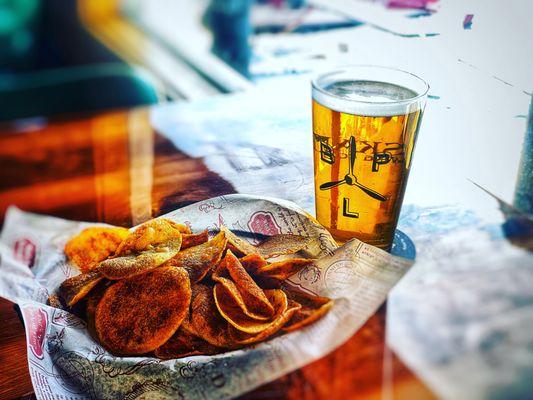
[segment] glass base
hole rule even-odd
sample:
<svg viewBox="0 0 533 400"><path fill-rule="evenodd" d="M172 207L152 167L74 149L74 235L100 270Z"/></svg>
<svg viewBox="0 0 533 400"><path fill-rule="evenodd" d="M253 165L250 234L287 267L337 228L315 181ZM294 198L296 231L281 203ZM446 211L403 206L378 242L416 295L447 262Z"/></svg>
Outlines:
<svg viewBox="0 0 533 400"><path fill-rule="evenodd" d="M392 249L393 235L389 238L377 238L357 232L351 232L333 229L328 229L328 230L339 245L342 245L348 241L355 238L365 243L379 248L388 252Z"/></svg>

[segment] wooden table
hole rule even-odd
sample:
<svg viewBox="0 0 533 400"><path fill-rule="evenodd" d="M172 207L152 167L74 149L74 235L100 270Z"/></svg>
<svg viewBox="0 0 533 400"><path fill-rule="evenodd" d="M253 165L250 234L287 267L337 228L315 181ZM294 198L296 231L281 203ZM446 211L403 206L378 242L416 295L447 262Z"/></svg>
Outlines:
<svg viewBox="0 0 533 400"><path fill-rule="evenodd" d="M0 216L3 220L6 208L12 203L25 210L78 220L107 222L128 227L182 206L214 196L237 192L231 184L207 168L203 159L188 156L175 147L162 133L154 131L149 121L149 109L136 109L54 121L34 120L1 126L0 134ZM272 383L263 386L242 397L252 399L282 398L293 399L339 399L372 398L418 399L435 398L429 390L387 347L385 341L386 318L384 305L349 341L329 355ZM31 395L32 387L28 372L25 341L23 326L10 302L0 299L0 399Z"/></svg>

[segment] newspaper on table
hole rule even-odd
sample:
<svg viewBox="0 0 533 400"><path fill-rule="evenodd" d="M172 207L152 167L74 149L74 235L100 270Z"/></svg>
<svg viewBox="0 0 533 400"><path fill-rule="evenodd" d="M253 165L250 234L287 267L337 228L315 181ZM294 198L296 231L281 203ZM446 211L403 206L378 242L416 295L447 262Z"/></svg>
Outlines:
<svg viewBox="0 0 533 400"><path fill-rule="evenodd" d="M0 295L19 304L24 319L30 375L38 399L133 398L141 397L198 399L227 398L242 394L326 355L351 337L380 306L390 290L409 268L411 261L396 257L355 239L338 248L330 234L307 213L291 202L240 195L232 195L205 200L162 216L186 224L196 232L204 229L217 230L222 224L234 230L270 235L282 233L310 236L313 240L307 249L310 257L318 258L317 264L289 278L291 282L306 291L335 299L334 306L326 316L314 324L298 331L280 336L252 347L213 356L193 356L175 360L164 361L151 357L115 357L89 336L84 321L69 312L46 305L48 295L54 293L62 281L80 272L66 259L62 249L68 239L93 223L78 222L24 212L14 207L9 208L0 240Z"/></svg>

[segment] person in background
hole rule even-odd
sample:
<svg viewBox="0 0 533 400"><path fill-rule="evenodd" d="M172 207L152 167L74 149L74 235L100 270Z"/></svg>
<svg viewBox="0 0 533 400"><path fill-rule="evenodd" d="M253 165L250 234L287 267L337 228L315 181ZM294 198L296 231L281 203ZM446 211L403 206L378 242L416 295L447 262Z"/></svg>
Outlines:
<svg viewBox="0 0 533 400"><path fill-rule="evenodd" d="M249 66L251 55L251 49L249 43L249 37L252 32L252 27L250 21L250 9L254 0L212 0L204 15L204 24L212 31L213 37L212 52L223 60L244 76L249 78ZM302 8L305 4L305 0L257 0L257 3L269 4L275 7L282 7L284 4L291 8Z"/></svg>
<svg viewBox="0 0 533 400"><path fill-rule="evenodd" d="M251 51L248 39L251 32L250 17L249 19L252 0L212 0L204 15L204 23L209 27L213 34L213 40L212 51L215 54L247 78L249 75L248 69L251 55Z"/></svg>

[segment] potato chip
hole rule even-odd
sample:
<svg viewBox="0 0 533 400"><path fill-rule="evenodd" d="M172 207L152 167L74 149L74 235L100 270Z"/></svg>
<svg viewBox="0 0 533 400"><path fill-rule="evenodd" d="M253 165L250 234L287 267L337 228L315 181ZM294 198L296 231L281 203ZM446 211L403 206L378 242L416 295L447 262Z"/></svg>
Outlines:
<svg viewBox="0 0 533 400"><path fill-rule="evenodd" d="M198 234L183 234L182 237L182 241L181 250L182 250L202 244L208 241L209 238L208 231L209 230L205 230Z"/></svg>
<svg viewBox="0 0 533 400"><path fill-rule="evenodd" d="M96 284L102 280L103 276L97 271L91 271L87 273L83 273L73 277L69 278L62 282L59 288L59 293L69 308L86 296Z"/></svg>
<svg viewBox="0 0 533 400"><path fill-rule="evenodd" d="M213 297L212 288L206 285L198 284L194 290L195 294L191 303L191 315L190 319L194 333L209 343L214 346L228 348L234 347L234 343L230 339L228 335L228 323L219 313Z"/></svg>
<svg viewBox="0 0 533 400"><path fill-rule="evenodd" d="M181 329L190 334L197 336L196 332L192 324L191 317L191 312L189 308L188 312L181 325L180 328ZM191 288L191 305L192 303L192 299L194 299L196 295L197 292L195 288L196 288L197 284L193 284Z"/></svg>
<svg viewBox="0 0 533 400"><path fill-rule="evenodd" d="M168 262L168 265L183 267L189 274L191 282L194 283L201 281L206 275L210 271L215 268L222 256L227 242L224 232L219 232L212 240L197 246L191 247L180 252Z"/></svg>
<svg viewBox="0 0 533 400"><path fill-rule="evenodd" d="M216 354L222 351L222 349L214 346L199 337L188 332L180 328L169 340L160 347L156 349L154 353L156 357L164 360L181 358L196 355L211 355Z"/></svg>
<svg viewBox="0 0 533 400"><path fill-rule="evenodd" d="M66 243L64 251L68 259L78 267L83 272L87 272L97 266L100 261L104 260L114 253L120 244L130 233L128 229L117 227L91 227L85 229L73 237Z"/></svg>
<svg viewBox="0 0 533 400"><path fill-rule="evenodd" d="M303 249L311 242L311 238L297 235L283 234L275 235L268 238L255 247L264 258L270 258L282 255L294 254Z"/></svg>
<svg viewBox="0 0 533 400"><path fill-rule="evenodd" d="M116 280L134 276L145 273L161 265L179 253L182 241L182 237L181 233L177 227L179 225L169 220L163 219L155 219L141 225L126 238L117 249L116 256L103 261L99 264L98 269L102 275L109 279Z"/></svg>
<svg viewBox="0 0 533 400"><path fill-rule="evenodd" d="M259 269L266 266L267 262L261 255L257 254L253 254L246 256L239 259L240 262L244 269L251 275L253 274Z"/></svg>
<svg viewBox="0 0 533 400"><path fill-rule="evenodd" d="M297 312L301 306L297 303L293 301L289 301L288 306L284 312L271 322L273 323L265 329L256 334L250 334L239 330L232 326L228 329L230 338L238 345L248 345L260 342L277 333L293 316Z"/></svg>
<svg viewBox="0 0 533 400"><path fill-rule="evenodd" d="M309 266L314 264L314 260L307 259L301 258L293 258L269 264L259 268L255 271L255 275L265 278L280 280L284 280L304 269Z"/></svg>
<svg viewBox="0 0 533 400"><path fill-rule="evenodd" d="M235 254L239 256L244 256L252 254L259 254L259 252L255 247L245 240L240 238L225 226L221 226L220 230L225 233L228 240L228 248Z"/></svg>
<svg viewBox="0 0 533 400"><path fill-rule="evenodd" d="M330 310L334 303L332 299L319 308L315 309L306 308L302 307L301 309L297 311L289 321L282 329L287 332L292 332L300 329L315 322L324 316Z"/></svg>
<svg viewBox="0 0 533 400"><path fill-rule="evenodd" d="M196 331L192 323L191 316L191 311L190 308L188 313L182 322L180 329L188 333L199 337L199 335ZM204 290L204 284L198 284L200 283L192 284L191 282L191 307L194 298L202 291Z"/></svg>
<svg viewBox="0 0 533 400"><path fill-rule="evenodd" d="M264 267L268 264L266 260L260 255L256 254L251 254L253 255L246 256L239 259L245 270L252 276L254 280L261 288L266 289L275 289L280 288L280 281L276 279L271 279L267 277L262 277L256 274L257 270Z"/></svg>
<svg viewBox="0 0 533 400"><path fill-rule="evenodd" d="M181 232L182 226L170 220L161 218L148 221L139 226L125 238L116 251L115 256L123 256L151 250L156 252L179 251L182 241L182 237Z"/></svg>
<svg viewBox="0 0 533 400"><path fill-rule="evenodd" d="M93 338L98 339L98 336L96 332L95 319L96 309L99 303L105 292L109 286L110 281L100 281L96 287L89 294L86 299L86 309L85 309L87 321L87 329Z"/></svg>
<svg viewBox="0 0 533 400"><path fill-rule="evenodd" d="M55 294L52 294L48 296L48 305L52 307L60 309L64 309L64 307L61 301L60 297Z"/></svg>
<svg viewBox="0 0 533 400"><path fill-rule="evenodd" d="M120 355L134 355L143 354L154 350L164 344L177 330L187 314L191 299L191 289L187 272L183 268L169 267L162 267L142 275L118 281L108 288L96 308L95 322L96 330L102 344L112 353Z"/></svg>
<svg viewBox="0 0 533 400"><path fill-rule="evenodd" d="M130 255L114 258L110 258L101 262L97 269L106 279L117 280L127 278L146 273L160 266L169 260L177 254L177 251L165 252L147 251L136 255Z"/></svg>
<svg viewBox="0 0 533 400"><path fill-rule="evenodd" d="M246 271L232 252L228 250L223 262L212 277L216 281L224 285L233 295L236 300L240 305L245 304L245 309L243 306L243 311L247 311L246 314L257 319L269 319L274 313L274 308L270 303L263 290L256 283ZM227 272L232 281L223 276ZM239 297L234 289L235 287L240 295ZM229 282L233 281L233 285Z"/></svg>
<svg viewBox="0 0 533 400"><path fill-rule="evenodd" d="M333 300L325 297L315 296L304 292L295 288L284 287L285 290L290 300L296 302L301 305L301 308L295 312L293 316L283 328L284 331L291 332L300 329L305 326L309 325L321 318L330 310L334 303Z"/></svg>
<svg viewBox="0 0 533 400"><path fill-rule="evenodd" d="M171 220L167 219L165 219L166 221L181 233L184 234L192 234L191 228L186 225L177 223Z"/></svg>
<svg viewBox="0 0 533 400"><path fill-rule="evenodd" d="M270 327L274 322L278 318L286 311L288 305L288 301L285 293L281 290L270 290L266 291L267 298L274 308L274 313L271 319L264 321L251 318L245 314L230 292L221 283L217 283L213 290L214 299L221 316L237 329L244 332L256 334Z"/></svg>
<svg viewBox="0 0 533 400"><path fill-rule="evenodd" d="M263 315L256 313L249 309L240 292L235 283L229 279L225 277L216 277L217 284L223 286L225 290L224 292L227 296L231 297L232 301L239 307L242 313L252 319L259 321L265 321L270 319L271 315Z"/></svg>

